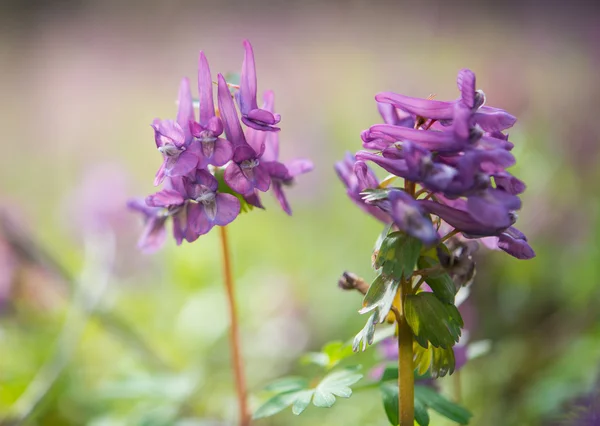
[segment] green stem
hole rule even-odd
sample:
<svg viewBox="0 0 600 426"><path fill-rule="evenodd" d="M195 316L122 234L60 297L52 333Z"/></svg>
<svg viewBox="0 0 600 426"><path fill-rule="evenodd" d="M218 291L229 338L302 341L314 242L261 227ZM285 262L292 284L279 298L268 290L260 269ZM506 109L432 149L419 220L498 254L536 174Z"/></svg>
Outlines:
<svg viewBox="0 0 600 426"><path fill-rule="evenodd" d="M247 390L245 380L244 369L241 351L241 346L239 334L239 323L237 313L234 291L234 282L231 263L231 258L228 243L227 232L226 227L219 227L220 231L223 262L223 271L230 317L230 340L233 369L235 378L239 409L239 422L240 426L246 426L250 424L251 417L248 410L247 399Z"/></svg>
<svg viewBox="0 0 600 426"><path fill-rule="evenodd" d="M398 362L399 412L399 426L414 426L414 385L413 344L413 334L406 320L404 312L404 303L406 295L410 292L410 282L403 279L399 290L400 298L399 314L397 316L397 328L399 353Z"/></svg>

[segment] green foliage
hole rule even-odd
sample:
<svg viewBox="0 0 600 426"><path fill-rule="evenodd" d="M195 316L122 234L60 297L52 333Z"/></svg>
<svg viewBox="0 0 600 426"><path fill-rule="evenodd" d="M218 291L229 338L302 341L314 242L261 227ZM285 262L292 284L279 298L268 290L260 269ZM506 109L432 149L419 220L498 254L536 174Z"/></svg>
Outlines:
<svg viewBox="0 0 600 426"><path fill-rule="evenodd" d="M427 386L417 385L415 388L415 398L414 402L415 414L415 421L421 426L429 426L430 420L428 409L431 409L448 419L462 425L467 425L472 415L468 410L461 406L449 401L432 388ZM394 383L382 383L380 386L384 408L389 421L391 425L398 425L399 421L398 392L398 386Z"/></svg>
<svg viewBox="0 0 600 426"><path fill-rule="evenodd" d="M411 328L418 343L425 348L428 348L428 341L435 347L450 348L458 341L461 334L461 328L464 324L458 310L454 305L441 302L433 293L423 292L414 295L408 295L405 300L404 306L406 318L408 323Z"/></svg>
<svg viewBox="0 0 600 426"><path fill-rule="evenodd" d="M363 352L368 345L372 345L375 333L375 326L377 322L377 312L375 312L368 319L366 324L360 332L354 338L352 347L354 352L357 352L361 347Z"/></svg>
<svg viewBox="0 0 600 426"><path fill-rule="evenodd" d="M351 345L340 341L332 341L323 346L321 352L310 352L306 354L301 358L301 362L308 364L312 363L328 369L335 367L340 362L354 353Z"/></svg>
<svg viewBox="0 0 600 426"><path fill-rule="evenodd" d="M417 402L422 405L430 408L446 418L462 425L467 425L472 415L467 409L457 404L446 399L436 391L430 387L419 385L415 386L415 407ZM426 424L419 423L423 426L426 426Z"/></svg>
<svg viewBox="0 0 600 426"><path fill-rule="evenodd" d="M373 282L363 300L363 308L358 312L362 314L375 311L376 318L375 322L380 323L384 322L391 308L400 283L398 280L390 279L384 275L379 275Z"/></svg>
<svg viewBox="0 0 600 426"><path fill-rule="evenodd" d="M391 425L398 425L399 421L399 406L398 385L390 383L384 383L380 386L380 390L382 394L382 399L385 411L389 421Z"/></svg>
<svg viewBox="0 0 600 426"><path fill-rule="evenodd" d="M454 304L456 292L456 287L451 277L442 269L438 260L428 256L421 256L418 261L418 269L429 269L436 268L435 270L427 274L425 280L439 300L445 303ZM440 268L439 271L436 270Z"/></svg>
<svg viewBox="0 0 600 426"><path fill-rule="evenodd" d="M254 412L253 418L257 419L274 415L291 405L292 411L295 415L301 414L308 406L312 400L313 405L318 407L329 408L336 402L336 397L349 398L352 394L352 389L349 387L361 379L364 376L356 371L361 367L349 367L328 374L313 388L309 387L308 381L300 377L290 377L281 379L265 387L265 390L273 394Z"/></svg>
<svg viewBox="0 0 600 426"><path fill-rule="evenodd" d="M455 358L453 348L437 348L427 342L429 347L425 348L415 341L413 344L413 348L415 355L415 359L414 361L417 373L421 376L429 372L432 378L444 377L445 375L453 373L455 368Z"/></svg>
<svg viewBox="0 0 600 426"><path fill-rule="evenodd" d="M411 276L417 262L422 245L418 239L411 237L401 231L397 231L391 233L384 238L379 249L375 257L374 268L381 269L381 273L385 276L400 280Z"/></svg>

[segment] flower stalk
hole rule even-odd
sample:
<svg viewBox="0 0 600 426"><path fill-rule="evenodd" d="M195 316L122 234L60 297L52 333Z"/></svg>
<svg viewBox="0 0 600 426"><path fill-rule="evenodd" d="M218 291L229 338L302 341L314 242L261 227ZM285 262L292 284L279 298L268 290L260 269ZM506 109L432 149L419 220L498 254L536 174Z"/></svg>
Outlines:
<svg viewBox="0 0 600 426"><path fill-rule="evenodd" d="M224 227L219 227L223 261L223 272L230 318L230 345L231 349L232 363L235 379L239 410L239 422L240 426L246 426L250 424L250 415L248 411L247 398L247 390L246 386L240 339L239 325L234 290L234 282L232 270L230 250L229 250L227 229Z"/></svg>
<svg viewBox="0 0 600 426"><path fill-rule="evenodd" d="M403 280L398 292L399 298L399 310L397 311L397 326L399 357L398 358L398 384L399 390L398 394L399 400L399 426L413 426L414 422L414 385L413 344L413 334L405 318L404 305L405 298L410 292L411 285L409 280Z"/></svg>

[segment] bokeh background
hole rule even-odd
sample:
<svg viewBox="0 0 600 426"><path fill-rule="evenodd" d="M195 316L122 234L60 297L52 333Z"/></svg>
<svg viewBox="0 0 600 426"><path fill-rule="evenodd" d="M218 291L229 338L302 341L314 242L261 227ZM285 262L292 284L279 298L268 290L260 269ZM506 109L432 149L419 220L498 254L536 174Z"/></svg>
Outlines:
<svg viewBox="0 0 600 426"><path fill-rule="evenodd" d="M506 109L520 119L511 133L518 164L513 172L528 184L518 225L529 237L538 258L520 262L500 252L481 252L471 301L477 315L473 339L491 339L491 352L467 365L461 373L465 405L474 413L473 426L547 425L570 409L568 401L592 391L600 362L599 156L600 27L596 8L575 2L479 2L477 6L439 1L407 2L172 1L2 1L0 12L0 201L3 229L0 235L0 417L7 423L21 416L31 425L229 425L236 415L234 390L229 365L226 313L217 236L214 232L180 248L170 241L158 255L141 255L134 245L142 227L139 218L124 209L127 198L153 192L152 179L160 161L149 124L156 117L175 117L178 82L185 75L195 81L198 50L205 50L214 73L240 70L243 53L240 40L248 37L255 47L260 89L273 89L282 119L282 157L308 156L317 166L290 191L294 217L287 217L268 196L265 210L242 216L230 226L249 387L254 394L271 379L307 369L296 362L304 351L317 350L328 340L348 340L362 327L365 319L357 314L361 298L338 290L337 277L347 269L371 279L370 254L381 226L348 201L331 165L346 152L360 149L360 131L379 121L373 95L386 90L422 97L434 92L439 100L456 98L455 74L462 67L473 68L490 104ZM378 392L359 392L328 410L311 407L299 418L288 411L256 425L387 425ZM375 356L372 350L360 356L367 366Z"/></svg>

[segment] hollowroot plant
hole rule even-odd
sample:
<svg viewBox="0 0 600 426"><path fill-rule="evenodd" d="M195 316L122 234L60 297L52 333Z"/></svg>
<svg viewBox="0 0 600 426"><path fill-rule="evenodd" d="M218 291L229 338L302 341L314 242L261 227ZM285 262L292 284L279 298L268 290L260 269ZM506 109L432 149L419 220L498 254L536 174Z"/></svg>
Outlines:
<svg viewBox="0 0 600 426"><path fill-rule="evenodd" d="M283 378L266 387L267 398L254 414L257 418L272 415L291 405L294 414L301 414L311 402L318 407L331 407L338 397L349 398L352 393L351 386L363 378L359 366L340 366L355 353L377 343L388 361L395 357L394 365L385 364L378 374L370 374L370 382L354 389L380 388L386 414L392 425L411 426L416 422L422 426L429 425L429 409L460 424L468 424L471 414L455 402L460 396L460 385L456 380L454 402L439 393L434 379L450 375L470 357L482 352L480 345L478 350L466 350L464 323L458 306L465 300L475 273L474 253L479 244L502 250L519 259L529 259L535 256L524 234L514 227L521 204L519 196L525 189L525 184L506 170L516 163L506 130L514 125L516 118L501 109L485 106L485 94L476 88L476 78L472 71L463 68L458 75L459 98L448 102L410 97L388 92L378 94L375 98L384 123L375 125L361 133L364 149L336 164L336 170L351 199L367 213L386 224L376 243L371 262L377 276L370 285L353 273L344 273L339 283L341 289L358 291L365 296L359 313L369 315L364 327L350 343L333 342L325 346L321 352L307 354L304 360L320 366L326 371L315 380L298 377ZM366 163L376 164L390 174L380 181ZM396 325L376 330L377 326L385 323Z"/></svg>
<svg viewBox="0 0 600 426"><path fill-rule="evenodd" d="M128 207L143 214L145 227L138 244L141 250L149 253L158 250L166 240L166 222L172 221L173 235L178 245L185 241L192 243L218 225L220 231L224 277L229 307L231 331L230 335L233 369L235 377L239 408L239 425L248 425L251 416L247 405L247 394L239 336L239 326L234 295L234 281L226 227L242 212L251 211L254 207L263 208L260 194L271 190L284 211L291 216L291 209L283 189L293 184L297 176L312 170L312 163L305 159L298 159L285 163L279 161L279 129L280 115L274 112L274 95L272 91L264 92L264 105L259 109L257 102L257 82L253 50L249 41L244 41L245 54L240 76L229 77L229 83L221 73L214 82L204 52L200 52L198 75L198 101L192 99L189 80L184 78L180 85L176 120L155 120L152 124L157 149L162 154L163 160L153 183L163 187L160 191L145 198L131 200ZM217 85L218 108L214 106L213 88Z"/></svg>

